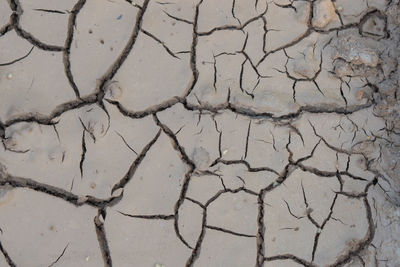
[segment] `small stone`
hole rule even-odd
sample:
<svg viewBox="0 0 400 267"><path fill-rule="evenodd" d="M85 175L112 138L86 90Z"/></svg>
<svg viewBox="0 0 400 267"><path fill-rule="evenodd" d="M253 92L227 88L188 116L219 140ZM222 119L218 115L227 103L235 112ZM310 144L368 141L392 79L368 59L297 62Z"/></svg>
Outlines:
<svg viewBox="0 0 400 267"><path fill-rule="evenodd" d="M90 257L88 255L86 258L87 263L90 259Z"/></svg>
<svg viewBox="0 0 400 267"><path fill-rule="evenodd" d="M314 16L312 22L312 26L318 28L323 28L333 21L334 21L338 20L338 16L337 16L335 8L331 0L319 0L321 1L317 1L314 7Z"/></svg>
<svg viewBox="0 0 400 267"><path fill-rule="evenodd" d="M361 90L360 89L357 93L357 99L360 100L363 98L364 92Z"/></svg>

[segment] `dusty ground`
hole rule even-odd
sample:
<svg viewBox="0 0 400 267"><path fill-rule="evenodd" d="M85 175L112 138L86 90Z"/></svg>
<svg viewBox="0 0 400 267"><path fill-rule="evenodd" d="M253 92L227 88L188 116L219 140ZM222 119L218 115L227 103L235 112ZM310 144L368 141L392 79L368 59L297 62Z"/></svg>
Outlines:
<svg viewBox="0 0 400 267"><path fill-rule="evenodd" d="M198 0L144 1L103 0L54 1L0 0L0 195L0 266L277 266L400 266L400 123L399 84L400 7L398 0L270 0Z"/></svg>

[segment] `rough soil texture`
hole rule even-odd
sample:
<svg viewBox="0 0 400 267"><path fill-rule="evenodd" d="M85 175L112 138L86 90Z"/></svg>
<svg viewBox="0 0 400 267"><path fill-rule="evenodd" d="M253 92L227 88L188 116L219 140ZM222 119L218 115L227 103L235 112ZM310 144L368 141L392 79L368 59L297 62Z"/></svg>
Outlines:
<svg viewBox="0 0 400 267"><path fill-rule="evenodd" d="M0 201L0 266L278 266L400 266L400 92L399 85L400 5L398 0L193 0L149 1L97 0L60 1L0 0Z"/></svg>

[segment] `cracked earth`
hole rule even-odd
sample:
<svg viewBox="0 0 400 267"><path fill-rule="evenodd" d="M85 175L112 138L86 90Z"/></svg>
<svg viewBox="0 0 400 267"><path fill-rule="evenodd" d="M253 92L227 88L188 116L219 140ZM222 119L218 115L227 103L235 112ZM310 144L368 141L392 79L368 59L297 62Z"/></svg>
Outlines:
<svg viewBox="0 0 400 267"><path fill-rule="evenodd" d="M400 266L400 122L399 83L400 5L398 0L184 0L160 1L98 0L54 1L0 0L0 190L0 266L330 266Z"/></svg>

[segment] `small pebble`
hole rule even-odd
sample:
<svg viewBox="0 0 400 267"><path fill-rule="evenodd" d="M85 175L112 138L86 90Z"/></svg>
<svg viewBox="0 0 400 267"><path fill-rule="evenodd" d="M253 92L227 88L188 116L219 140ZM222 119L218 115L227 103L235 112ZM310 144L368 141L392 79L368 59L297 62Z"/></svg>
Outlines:
<svg viewBox="0 0 400 267"><path fill-rule="evenodd" d="M364 92L361 90L357 92L357 99L360 100L363 98Z"/></svg>

